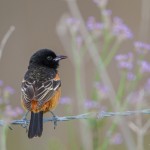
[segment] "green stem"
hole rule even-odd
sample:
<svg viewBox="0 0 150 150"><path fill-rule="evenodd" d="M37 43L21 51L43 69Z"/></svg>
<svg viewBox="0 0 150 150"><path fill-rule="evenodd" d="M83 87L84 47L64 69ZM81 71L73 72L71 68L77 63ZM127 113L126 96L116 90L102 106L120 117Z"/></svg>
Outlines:
<svg viewBox="0 0 150 150"><path fill-rule="evenodd" d="M122 74L118 89L117 94L117 98L115 99L117 99L116 103L120 101L124 94L126 82L126 72L122 72L124 73ZM102 150L106 150L108 148L109 142L108 138L105 140L104 141L102 145ZM114 122L111 127L110 127L108 132L111 133L113 133L117 126L116 122L115 124Z"/></svg>
<svg viewBox="0 0 150 150"><path fill-rule="evenodd" d="M84 81L84 77L83 72L84 74L83 67L83 59L82 55L79 54L81 54L79 50L78 52L76 45L76 42L75 37L76 39L76 34L74 34L72 38L73 39L72 42L72 50L74 59L75 75L75 80L77 100L78 112L80 113L86 111L86 110L83 106L82 108L85 98L85 92ZM88 131L88 124L82 121L80 123L80 132L81 136L82 148L87 150L91 149L92 143L93 142L88 142L87 144L87 140L90 141L91 141L91 138L90 131ZM86 134L86 139L85 137Z"/></svg>
<svg viewBox="0 0 150 150"><path fill-rule="evenodd" d="M69 137L68 135L69 139L68 138L69 144L71 149L74 150L78 149L77 144L74 142L71 141L76 141L76 140L75 136L76 138L74 131L73 129L72 131L73 127L72 122L69 123L68 121L68 129L67 127L68 131L68 132Z"/></svg>
<svg viewBox="0 0 150 150"><path fill-rule="evenodd" d="M94 120L93 134L93 148L94 150L98 150L99 142L99 127L97 121Z"/></svg>
<svg viewBox="0 0 150 150"><path fill-rule="evenodd" d="M121 78L117 92L117 96L116 100L120 101L123 96L125 91L126 79L126 72L123 72Z"/></svg>
<svg viewBox="0 0 150 150"><path fill-rule="evenodd" d="M82 91L83 93L83 89L81 83L82 83L81 78L81 65L77 65L79 66L76 66L75 72L76 84L76 90L78 94L77 95L77 99L80 101L78 102L83 102L84 98ZM80 107L83 105L80 103L79 106ZM81 104L81 105L80 106L80 104Z"/></svg>
<svg viewBox="0 0 150 150"><path fill-rule="evenodd" d="M84 93L84 92L83 83L82 85L83 81L82 76L83 78L82 72L83 68L82 67L83 64L82 57L80 54L80 53L76 48L76 39L75 41L76 37L76 36L75 32L72 36L72 50L74 59L75 71L75 79L76 89L78 102L78 106L80 106L77 108L81 108L82 104L83 106L84 96L85 98Z"/></svg>
<svg viewBox="0 0 150 150"><path fill-rule="evenodd" d="M8 127L6 126L4 126L0 129L2 129L1 140L0 149L2 150L6 150L6 143L7 131Z"/></svg>
<svg viewBox="0 0 150 150"><path fill-rule="evenodd" d="M109 64L116 53L117 52L120 45L120 42L116 42L113 46L111 50L106 58L104 62L105 66L109 65Z"/></svg>
<svg viewBox="0 0 150 150"><path fill-rule="evenodd" d="M102 51L101 56L102 60L105 60L106 56L108 52L109 47L113 39L113 36L108 33L104 36L104 44L102 48Z"/></svg>
<svg viewBox="0 0 150 150"><path fill-rule="evenodd" d="M117 94L117 99L118 101L117 102L121 100L124 94L126 82L126 72L122 72L124 73L122 74L118 89ZM106 139L103 144L102 146L102 150L106 150L107 149L109 144L109 140L107 139ZM117 124L115 123L113 123L108 132L113 133L117 126ZM120 109L122 110L126 107L127 103L124 103L123 107Z"/></svg>
<svg viewBox="0 0 150 150"><path fill-rule="evenodd" d="M137 64L136 68L136 72L137 76L136 74L136 80L131 83L129 90L132 91L136 88L139 82L140 80L141 82L142 77L143 77L139 69L139 67ZM144 59L144 55L140 55L138 59L138 60L142 61Z"/></svg>
<svg viewBox="0 0 150 150"><path fill-rule="evenodd" d="M101 150L107 150L109 144L109 140L107 136L105 141L104 139L104 141L102 145ZM108 132L111 134L114 132L117 126L116 123L113 123L111 127L110 127Z"/></svg>

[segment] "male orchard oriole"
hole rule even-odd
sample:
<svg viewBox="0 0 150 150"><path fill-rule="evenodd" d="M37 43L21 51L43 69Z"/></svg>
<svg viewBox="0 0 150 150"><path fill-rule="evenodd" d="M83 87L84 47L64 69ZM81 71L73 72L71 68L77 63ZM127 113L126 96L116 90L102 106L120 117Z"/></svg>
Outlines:
<svg viewBox="0 0 150 150"><path fill-rule="evenodd" d="M28 137L31 138L35 137L39 137L42 135L43 127L43 113L53 110L57 105L61 94L61 88L60 90L61 85L61 81L59 77L57 69L59 65L59 61L62 59L66 59L68 57L60 55L56 55L52 50L46 49L41 49L31 56L30 60L27 72L26 72L21 86L22 104L23 106L26 110L31 111L31 116L28 133Z"/></svg>

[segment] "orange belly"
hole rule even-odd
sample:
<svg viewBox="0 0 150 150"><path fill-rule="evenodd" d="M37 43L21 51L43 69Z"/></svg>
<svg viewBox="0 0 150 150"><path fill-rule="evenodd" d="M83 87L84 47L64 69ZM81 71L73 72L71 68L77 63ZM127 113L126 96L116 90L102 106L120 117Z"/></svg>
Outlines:
<svg viewBox="0 0 150 150"><path fill-rule="evenodd" d="M55 94L52 98L39 108L38 105L38 101L34 100L31 101L31 111L35 113L42 111L45 113L45 112L50 111L54 109L55 109L55 108L57 105L59 101L61 94L61 89L59 88L55 93ZM24 105L23 105L24 107L26 106Z"/></svg>

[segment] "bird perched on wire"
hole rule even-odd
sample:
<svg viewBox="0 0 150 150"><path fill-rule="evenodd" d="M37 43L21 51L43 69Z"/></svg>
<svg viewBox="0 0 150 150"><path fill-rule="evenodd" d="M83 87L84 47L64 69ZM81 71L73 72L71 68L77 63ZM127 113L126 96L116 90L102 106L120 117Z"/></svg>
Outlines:
<svg viewBox="0 0 150 150"><path fill-rule="evenodd" d="M31 56L29 63L28 69L26 73L22 82L21 89L22 100L21 100L23 107L27 110L31 112L30 125L29 123L28 137L31 138L35 137L39 137L42 135L43 127L43 113L50 111L51 111L57 106L61 93L61 82L57 69L59 65L59 61L68 57L66 56L60 55L56 55L52 50L46 49L43 49L39 50Z"/></svg>

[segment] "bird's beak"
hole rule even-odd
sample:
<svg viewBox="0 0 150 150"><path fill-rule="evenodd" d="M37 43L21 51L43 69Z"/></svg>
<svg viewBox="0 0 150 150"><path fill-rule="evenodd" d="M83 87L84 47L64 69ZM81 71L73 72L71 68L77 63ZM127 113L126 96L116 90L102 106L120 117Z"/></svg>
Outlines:
<svg viewBox="0 0 150 150"><path fill-rule="evenodd" d="M54 60L54 61L58 61L64 59L68 58L66 57L68 56L58 55Z"/></svg>

